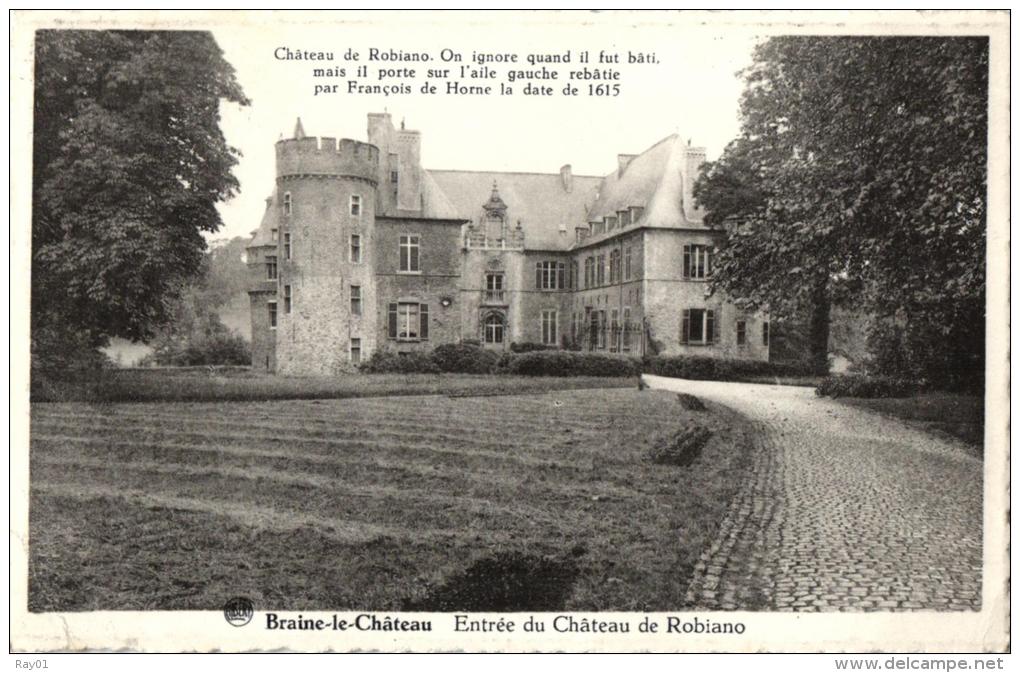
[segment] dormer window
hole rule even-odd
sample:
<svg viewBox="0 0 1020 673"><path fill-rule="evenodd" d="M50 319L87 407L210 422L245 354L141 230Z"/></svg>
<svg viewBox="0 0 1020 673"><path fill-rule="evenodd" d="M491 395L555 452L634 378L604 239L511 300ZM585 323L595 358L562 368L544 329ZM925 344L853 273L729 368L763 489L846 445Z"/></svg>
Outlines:
<svg viewBox="0 0 1020 673"><path fill-rule="evenodd" d="M606 226L606 230L610 231L617 227L618 222L618 218L615 216L606 216L605 219Z"/></svg>
<svg viewBox="0 0 1020 673"><path fill-rule="evenodd" d="M290 216L292 213L292 196L290 192L285 192L283 196L283 201L282 205L283 209L283 214L286 216Z"/></svg>
<svg viewBox="0 0 1020 673"><path fill-rule="evenodd" d="M630 223L632 224L636 223L640 220L643 215L644 207L632 206L630 209Z"/></svg>
<svg viewBox="0 0 1020 673"><path fill-rule="evenodd" d="M620 228L628 226L631 223L630 218L630 210L619 210L618 213L618 220Z"/></svg>

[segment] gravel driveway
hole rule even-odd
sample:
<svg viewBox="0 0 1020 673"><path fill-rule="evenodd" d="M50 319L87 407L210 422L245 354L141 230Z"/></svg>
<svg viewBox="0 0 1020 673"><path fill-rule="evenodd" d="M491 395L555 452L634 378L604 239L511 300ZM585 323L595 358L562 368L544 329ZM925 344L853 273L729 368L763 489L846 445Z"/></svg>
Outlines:
<svg viewBox="0 0 1020 673"><path fill-rule="evenodd" d="M729 610L826 611L845 610L980 610L982 553L982 463L953 441L934 437L892 419L815 396L812 388L685 380L646 376L645 381L652 387L685 392L731 408L750 419L756 430L753 474L731 505L714 546L703 555L687 596L690 608Z"/></svg>

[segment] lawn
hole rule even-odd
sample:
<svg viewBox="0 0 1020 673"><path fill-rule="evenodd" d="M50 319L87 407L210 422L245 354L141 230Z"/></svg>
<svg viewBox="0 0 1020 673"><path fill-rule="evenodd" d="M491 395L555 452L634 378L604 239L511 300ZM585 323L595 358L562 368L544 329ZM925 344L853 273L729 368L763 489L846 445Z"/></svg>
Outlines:
<svg viewBox="0 0 1020 673"><path fill-rule="evenodd" d="M565 378L452 374L353 374L331 377L290 377L269 375L238 367L218 368L110 369L75 373L61 372L55 377L33 371L31 394L32 402L195 402L306 399L340 399L356 397L447 394L456 395L506 394L592 388L637 387L638 378L570 377Z"/></svg>
<svg viewBox="0 0 1020 673"><path fill-rule="evenodd" d="M251 402L114 404L49 403L32 406L29 608L33 611L220 609L231 596L250 596L259 610L671 610L680 607L696 559L716 533L727 506L749 467L747 428L739 418L714 405L706 412L684 411L673 394L634 388L575 390L502 396L433 396ZM645 455L654 440L695 419L714 431L698 460L686 468L655 465Z"/></svg>
<svg viewBox="0 0 1020 673"><path fill-rule="evenodd" d="M964 441L978 457L983 456L984 428L984 401L982 397L941 392L931 392L905 398L837 398L838 402L879 412L905 421L914 426L935 434L948 435Z"/></svg>

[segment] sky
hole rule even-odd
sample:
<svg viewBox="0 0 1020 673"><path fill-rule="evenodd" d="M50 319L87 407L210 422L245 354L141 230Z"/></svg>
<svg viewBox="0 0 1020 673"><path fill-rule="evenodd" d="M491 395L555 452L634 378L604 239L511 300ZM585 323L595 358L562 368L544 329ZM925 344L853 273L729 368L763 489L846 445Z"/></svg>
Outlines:
<svg viewBox="0 0 1020 673"><path fill-rule="evenodd" d="M222 105L222 126L228 142L243 153L235 172L242 186L239 194L219 207L225 226L211 238L247 236L257 227L274 182L274 142L292 135L297 116L308 135L366 140L367 113L388 111L399 124L422 132L422 161L425 168L555 173L568 162L576 175L603 175L615 169L618 154L637 154L674 132L707 149L708 159L715 159L739 130L738 103L743 84L737 73L749 64L756 38L753 28L661 14L526 13L469 15L375 14L360 21L325 19L308 25L286 16L270 24L249 22L217 26L212 31L250 101L250 106ZM518 65L492 64L496 70L539 68L522 60L529 54L570 56L570 65L554 66L562 75L553 85L558 92L565 84L566 71L580 68L579 53L588 51L593 62L600 52L621 54L621 65L588 63L590 69L614 68L620 72L620 96L526 96L519 90L512 96L460 96L420 94L425 68L457 67L443 63L371 62L364 60L370 48L429 53L438 59L444 48L462 54L462 65L471 65L472 53L519 54ZM343 80L312 77L313 62L276 59L278 50L333 52L335 60L320 65L352 68L342 57L349 48L360 53L363 65L418 69L419 77L388 80L411 82L411 95L348 94ZM628 53L654 54L658 64L627 65ZM339 93L314 95L315 83L340 83Z"/></svg>

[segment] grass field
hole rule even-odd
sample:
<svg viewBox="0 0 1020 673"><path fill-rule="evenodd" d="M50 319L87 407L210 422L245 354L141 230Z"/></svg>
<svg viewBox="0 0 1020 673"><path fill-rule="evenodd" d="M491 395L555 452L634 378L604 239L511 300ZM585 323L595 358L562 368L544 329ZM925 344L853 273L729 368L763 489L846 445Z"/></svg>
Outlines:
<svg viewBox="0 0 1020 673"><path fill-rule="evenodd" d="M838 398L838 402L879 412L899 419L929 432L948 435L962 440L972 448L975 455L981 456L983 452L984 434L984 400L981 396L938 392L931 392L905 398Z"/></svg>
<svg viewBox="0 0 1020 673"><path fill-rule="evenodd" d="M671 393L630 389L580 390L494 397L434 396L220 403L86 404L34 404L31 411L30 610L220 609L230 596L250 596L258 609L665 610L680 608L694 562L715 531L748 466L747 430L739 419L714 405L708 412L685 412ZM654 465L645 456L655 439L694 419L715 431L699 458L687 468Z"/></svg>
<svg viewBox="0 0 1020 673"><path fill-rule="evenodd" d="M512 394L570 389L636 387L638 378L580 377L539 377L454 374L353 374L331 377L291 377L267 375L239 367L210 368L193 367L154 369L110 369L76 373L61 372L56 376L33 372L31 398L33 402L184 402L251 401L297 399L339 399L374 396L456 394Z"/></svg>

